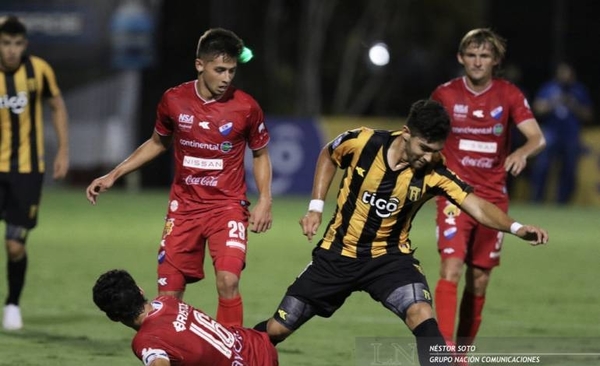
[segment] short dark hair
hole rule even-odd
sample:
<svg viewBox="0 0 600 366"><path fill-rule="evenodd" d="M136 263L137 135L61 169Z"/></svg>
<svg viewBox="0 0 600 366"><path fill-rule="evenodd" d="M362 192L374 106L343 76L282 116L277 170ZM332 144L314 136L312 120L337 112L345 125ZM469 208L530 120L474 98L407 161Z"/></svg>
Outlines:
<svg viewBox="0 0 600 366"><path fill-rule="evenodd" d="M15 16L9 15L4 19L0 21L0 34L5 33L13 36L16 35L22 35L27 36L27 30L24 24Z"/></svg>
<svg viewBox="0 0 600 366"><path fill-rule="evenodd" d="M430 99L421 99L412 104L407 120L406 124L412 135L423 138L428 142L433 142L444 141L448 136L450 129L450 119L444 107L437 101Z"/></svg>
<svg viewBox="0 0 600 366"><path fill-rule="evenodd" d="M244 45L243 41L232 31L221 28L213 28L206 31L200 38L197 46L196 57L203 59L213 59L218 57L221 55L226 56L225 58L237 59L242 52Z"/></svg>
<svg viewBox="0 0 600 366"><path fill-rule="evenodd" d="M115 269L107 272L101 275L96 282L93 288L93 301L111 320L129 323L133 322L144 310L144 306L147 301L133 278L127 271Z"/></svg>

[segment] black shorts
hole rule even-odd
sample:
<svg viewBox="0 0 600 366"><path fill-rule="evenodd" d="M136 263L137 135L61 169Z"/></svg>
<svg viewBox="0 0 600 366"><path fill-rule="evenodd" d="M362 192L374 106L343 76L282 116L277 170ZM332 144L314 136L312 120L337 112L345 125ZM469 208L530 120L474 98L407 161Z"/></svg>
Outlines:
<svg viewBox="0 0 600 366"><path fill-rule="evenodd" d="M365 291L375 300L383 303L394 290L405 285L415 283L422 283L428 288L426 279L420 268L419 263L412 255L404 254L389 254L374 258L351 258L317 247L313 251L312 261L288 289L285 295L294 297L313 306L318 316L329 317L340 307L351 293L357 291Z"/></svg>
<svg viewBox="0 0 600 366"><path fill-rule="evenodd" d="M0 207L2 218L6 223L31 229L36 227L43 180L43 174L39 173L24 174L6 173L0 173Z"/></svg>

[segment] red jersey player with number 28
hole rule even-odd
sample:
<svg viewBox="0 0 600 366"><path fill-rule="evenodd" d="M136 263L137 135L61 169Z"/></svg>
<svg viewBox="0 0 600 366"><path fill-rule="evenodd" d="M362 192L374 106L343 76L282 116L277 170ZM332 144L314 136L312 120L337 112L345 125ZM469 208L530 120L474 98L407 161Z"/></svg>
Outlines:
<svg viewBox="0 0 600 366"><path fill-rule="evenodd" d="M451 118L451 130L442 153L446 158L447 167L472 186L476 194L493 203L507 212L509 199L506 188L507 173L517 176L525 168L527 159L542 150L545 145L545 140L525 98L520 90L508 81L493 76L504 57L506 48L504 39L488 29L474 29L467 33L460 43L457 57L464 70L465 76L457 78L439 86L432 94L432 98L443 104ZM457 308L457 285L461 277L464 264L467 265L465 287L460 306L457 342L461 344L471 344L479 328L486 290L492 268L499 265L503 233L483 226L446 199L440 196L437 200L437 226L438 248L441 258L440 278L435 289L435 309L441 332L447 341L454 342L454 333ZM510 131L512 122L525 137L527 141L514 151L510 151Z"/></svg>
<svg viewBox="0 0 600 366"><path fill-rule="evenodd" d="M147 141L108 174L94 180L87 188L87 199L95 205L98 195L111 187L118 178L139 168L173 146L175 172L170 194L168 211L158 254L158 283L159 295L170 295L182 299L187 284L204 278L203 263L207 244L215 269L219 302L216 318L223 325L243 325L243 306L238 286L241 272L245 265L248 223L252 232L266 232L271 226L271 164L267 149L269 138L261 108L251 96L231 85L243 50L243 41L230 31L216 28L207 31L200 38L195 62L198 78L167 90L159 103L154 133ZM253 211L249 213L246 192L244 161L246 145L253 151L253 171L259 193L258 201Z"/></svg>

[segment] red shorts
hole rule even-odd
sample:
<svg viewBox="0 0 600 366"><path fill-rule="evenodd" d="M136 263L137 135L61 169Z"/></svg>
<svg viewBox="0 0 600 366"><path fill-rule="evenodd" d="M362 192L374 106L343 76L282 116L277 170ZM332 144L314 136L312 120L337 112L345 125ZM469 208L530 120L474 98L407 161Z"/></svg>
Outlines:
<svg viewBox="0 0 600 366"><path fill-rule="evenodd" d="M468 214L462 211L444 197L438 197L436 201L437 205L436 228L436 232L438 247L442 260L448 258L461 258L467 265L486 269L490 269L500 264L500 255L503 238L503 233L486 227L480 224ZM501 202L495 204L506 213L508 210L508 200Z"/></svg>
<svg viewBox="0 0 600 366"><path fill-rule="evenodd" d="M222 210L213 210L190 219L167 216L161 242L158 253L158 283L159 291L183 291L186 284L196 282L205 277L203 267L206 245L208 241L208 247L215 270L222 270L234 273L239 277L245 264L247 243L247 230L249 215L247 207L229 207Z"/></svg>
<svg viewBox="0 0 600 366"><path fill-rule="evenodd" d="M242 352L246 360L248 366L278 366L278 354L276 349L269 339L267 333L257 331L252 329L237 327L231 327L230 329L240 337L243 339L243 348Z"/></svg>

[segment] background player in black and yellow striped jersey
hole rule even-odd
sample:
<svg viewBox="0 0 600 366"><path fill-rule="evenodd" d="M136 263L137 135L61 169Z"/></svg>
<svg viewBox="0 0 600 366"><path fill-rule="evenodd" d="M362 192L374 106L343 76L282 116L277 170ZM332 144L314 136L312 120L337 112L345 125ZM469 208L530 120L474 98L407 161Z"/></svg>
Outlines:
<svg viewBox="0 0 600 366"><path fill-rule="evenodd" d="M0 205L1 217L6 223L6 240L8 283L8 293L4 309L3 327L10 330L22 328L19 300L24 284L27 262L25 243L29 230L36 226L45 166L44 156L43 101L47 101L52 111L52 121L57 135L58 151L54 161L53 174L55 179L64 178L69 166L67 112L52 68L42 59L25 53L28 45L26 27L13 15L0 20Z"/></svg>
<svg viewBox="0 0 600 366"><path fill-rule="evenodd" d="M420 364L430 365L431 345L446 345L432 312L430 291L418 262L413 256L409 233L413 218L426 201L437 195L444 195L484 225L506 232L511 232L535 245L546 243L549 238L545 230L532 226L519 224L494 205L473 194L471 188L446 167L440 152L450 129L450 119L440 103L430 100L420 100L412 105L405 127L398 131L383 131L361 128L343 133L322 150L317 162L311 201L308 212L300 221L304 235L311 241L321 222L324 201L338 166L345 171L337 197L337 207L322 239L314 250L312 260L287 291L273 318L256 326L260 330L266 330L274 342L282 341L314 315L330 317L342 304L353 291L365 291L401 318L416 337Z"/></svg>

